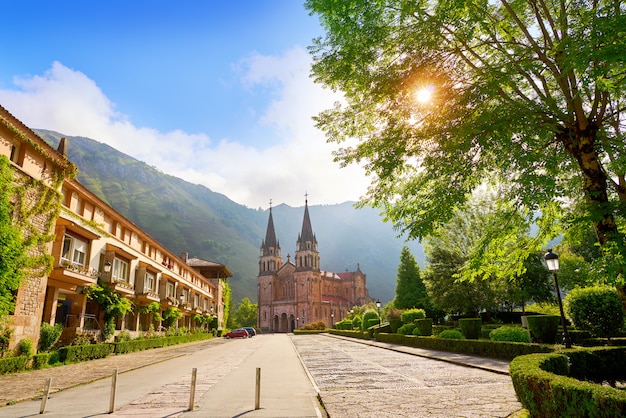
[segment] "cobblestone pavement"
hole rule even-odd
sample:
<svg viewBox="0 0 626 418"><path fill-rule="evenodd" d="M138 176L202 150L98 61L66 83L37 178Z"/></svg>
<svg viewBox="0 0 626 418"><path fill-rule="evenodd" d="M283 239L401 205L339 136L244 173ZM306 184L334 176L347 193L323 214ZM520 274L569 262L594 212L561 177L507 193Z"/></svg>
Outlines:
<svg viewBox="0 0 626 418"><path fill-rule="evenodd" d="M447 417L504 417L513 416L523 408L517 400L511 380L508 376L383 349L350 341L319 335L296 336L292 340L304 364L317 384L322 401L330 418L351 417Z"/></svg>

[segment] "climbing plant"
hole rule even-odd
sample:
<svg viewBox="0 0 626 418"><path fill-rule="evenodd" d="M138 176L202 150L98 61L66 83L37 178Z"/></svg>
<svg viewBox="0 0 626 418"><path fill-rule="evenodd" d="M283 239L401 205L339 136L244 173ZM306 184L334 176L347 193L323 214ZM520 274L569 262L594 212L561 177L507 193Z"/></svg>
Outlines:
<svg viewBox="0 0 626 418"><path fill-rule="evenodd" d="M104 326L102 330L101 340L106 341L115 333L115 318L122 318L133 309L133 303L99 281L97 285L88 287L85 291L87 298L96 302L100 307L103 313Z"/></svg>
<svg viewBox="0 0 626 418"><path fill-rule="evenodd" d="M27 248L24 243L20 229L12 222L11 215L13 211L13 206L10 201L14 193L13 175L8 160L5 156L0 156L0 316L4 316L12 313L14 306L14 295L23 280L24 274L23 267L25 266L27 258Z"/></svg>

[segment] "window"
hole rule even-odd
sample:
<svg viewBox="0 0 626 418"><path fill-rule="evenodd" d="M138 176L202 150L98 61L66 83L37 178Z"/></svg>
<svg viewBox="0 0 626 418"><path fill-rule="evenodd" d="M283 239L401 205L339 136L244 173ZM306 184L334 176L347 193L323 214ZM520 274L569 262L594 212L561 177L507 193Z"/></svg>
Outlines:
<svg viewBox="0 0 626 418"><path fill-rule="evenodd" d="M129 281L129 266L127 261L115 257L113 264L112 271L112 277L117 280L127 282Z"/></svg>
<svg viewBox="0 0 626 418"><path fill-rule="evenodd" d="M150 292L154 291L155 287L155 283L156 279L154 274L150 272L146 272L144 278L144 291L150 291Z"/></svg>
<svg viewBox="0 0 626 418"><path fill-rule="evenodd" d="M71 235L66 234L64 237L63 246L61 255L61 259L67 261L71 262L73 264L85 267L86 254L88 245L86 241L75 237Z"/></svg>
<svg viewBox="0 0 626 418"><path fill-rule="evenodd" d="M166 286L166 296L170 297L174 297L175 295L175 287L173 283L169 282L168 282Z"/></svg>
<svg viewBox="0 0 626 418"><path fill-rule="evenodd" d="M198 307L200 306L200 302L199 295L195 294L197 295L194 295L194 307Z"/></svg>
<svg viewBox="0 0 626 418"><path fill-rule="evenodd" d="M18 141L17 143L13 143L11 146L10 160L15 163L19 165L21 165L19 159L19 157L20 145Z"/></svg>

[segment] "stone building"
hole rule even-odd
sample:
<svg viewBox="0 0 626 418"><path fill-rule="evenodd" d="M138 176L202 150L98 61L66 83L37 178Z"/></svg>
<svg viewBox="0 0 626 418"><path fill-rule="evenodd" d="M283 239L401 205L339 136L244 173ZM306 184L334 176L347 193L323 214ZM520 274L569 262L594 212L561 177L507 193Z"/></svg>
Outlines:
<svg viewBox="0 0 626 418"><path fill-rule="evenodd" d="M305 324L322 321L329 327L347 317L353 306L359 306L370 301L366 285L366 276L357 265L356 271L347 271L340 273L335 273L321 270L320 258L316 237L312 229L307 200L305 206L301 233L297 239L293 263L289 254L286 263L283 263L280 245L275 233L272 208L270 207L266 236L260 247L258 287L258 327L264 332L288 332Z"/></svg>
<svg viewBox="0 0 626 418"><path fill-rule="evenodd" d="M175 326L197 328L196 316L217 317L219 328L224 326L224 281L233 275L226 266L206 260L188 257L187 253L176 255L122 215L73 178L76 168L67 158L67 144L62 138L57 151L0 106L0 155L8 159L18 191L13 198L13 221L26 237L38 235L47 239L33 240L42 243L30 248L30 256L44 261L36 269L29 269L15 296L15 308L10 320L14 331L8 348L14 347L22 338L30 338L37 348L41 323L63 324L62 342L69 343L76 334L98 333L102 326L103 315L98 305L87 298L84 289L99 282L132 301L135 309L116 322L116 333L126 330L133 334L160 327L153 313L141 309L156 302L161 313L173 307L183 314Z"/></svg>

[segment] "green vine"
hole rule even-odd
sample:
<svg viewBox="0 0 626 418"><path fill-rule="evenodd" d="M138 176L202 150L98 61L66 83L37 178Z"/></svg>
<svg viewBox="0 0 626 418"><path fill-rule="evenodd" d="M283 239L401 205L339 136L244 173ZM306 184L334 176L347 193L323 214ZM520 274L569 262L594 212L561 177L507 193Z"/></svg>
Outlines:
<svg viewBox="0 0 626 418"><path fill-rule="evenodd" d="M88 287L85 291L87 298L98 303L103 313L104 326L102 330L102 340L107 341L113 334L115 330L115 317L122 318L134 308L132 303L129 299L125 298L98 280L98 284Z"/></svg>

